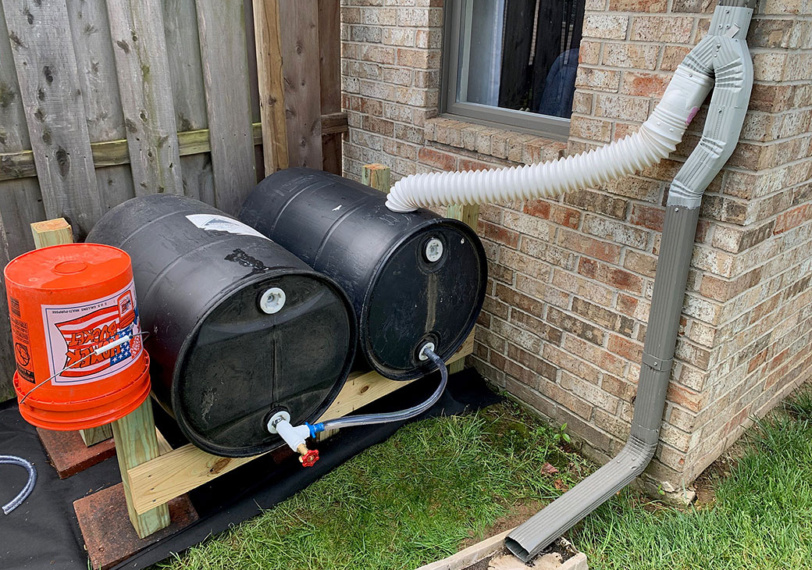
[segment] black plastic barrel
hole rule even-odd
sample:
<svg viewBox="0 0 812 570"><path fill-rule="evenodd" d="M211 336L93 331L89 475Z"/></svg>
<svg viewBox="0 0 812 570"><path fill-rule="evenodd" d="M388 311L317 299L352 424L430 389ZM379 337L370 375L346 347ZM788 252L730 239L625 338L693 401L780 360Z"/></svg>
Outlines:
<svg viewBox="0 0 812 570"><path fill-rule="evenodd" d="M418 357L425 343L433 343L437 354L446 359L459 349L472 329L484 301L487 275L487 262L482 244L472 229L460 221L443 218L427 210L405 213L394 213L386 208L384 194L362 184L324 172L301 168L294 168L276 172L261 182L244 203L239 218L298 256L315 270L331 277L346 291L353 303L359 322L360 351L371 367L386 377L398 380L414 379L434 369L433 364Z"/></svg>
<svg viewBox="0 0 812 570"><path fill-rule="evenodd" d="M87 240L119 247L131 256L143 328L149 335L144 342L150 357L154 396L173 415L186 437L201 449L221 456L249 456L280 446L280 438L267 432L266 421L277 410L288 410L294 424L318 419L338 394L352 366L357 339L354 311L345 294L331 279L312 270L297 257L240 222L197 200L169 194L131 199L108 212L92 230Z"/></svg>

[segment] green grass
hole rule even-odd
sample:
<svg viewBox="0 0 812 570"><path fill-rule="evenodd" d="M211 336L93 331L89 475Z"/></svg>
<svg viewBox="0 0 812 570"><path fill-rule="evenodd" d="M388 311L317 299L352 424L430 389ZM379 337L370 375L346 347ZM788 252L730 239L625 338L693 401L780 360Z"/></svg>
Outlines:
<svg viewBox="0 0 812 570"><path fill-rule="evenodd" d="M561 490L586 476L591 467L577 455L561 449L562 433L527 415L512 403L503 403L472 414L428 420L406 426L385 442L369 449L280 505L194 548L177 559L160 567L176 570L233 568L292 569L412 569L456 552L464 541L482 539L492 526L521 505L546 503L561 494ZM554 475L541 471L546 461L560 471Z"/></svg>
<svg viewBox="0 0 812 570"><path fill-rule="evenodd" d="M728 476L716 482L716 500L708 505L683 511L648 503L634 492L626 491L618 498L604 505L588 518L574 537L576 547L587 553L591 569L666 569L671 570L694 569L812 569L812 387L807 387L786 403L783 410L773 414L748 433L743 443L743 453Z"/></svg>

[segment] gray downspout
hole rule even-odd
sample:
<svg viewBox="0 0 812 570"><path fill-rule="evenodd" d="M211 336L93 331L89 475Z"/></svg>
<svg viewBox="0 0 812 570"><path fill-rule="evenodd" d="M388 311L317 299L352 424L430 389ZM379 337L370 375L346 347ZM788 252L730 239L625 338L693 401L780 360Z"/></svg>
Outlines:
<svg viewBox="0 0 812 570"><path fill-rule="evenodd" d="M715 85L702 138L673 181L669 193L648 325L630 435L624 449L603 467L520 526L506 538L506 547L521 560L527 562L578 522L641 474L654 456L657 446L674 354L702 196L707 187L729 158L736 146L747 109L753 80L752 62L745 39L757 0L720 0L714 14L708 34L689 54L683 63L699 72L715 75Z"/></svg>

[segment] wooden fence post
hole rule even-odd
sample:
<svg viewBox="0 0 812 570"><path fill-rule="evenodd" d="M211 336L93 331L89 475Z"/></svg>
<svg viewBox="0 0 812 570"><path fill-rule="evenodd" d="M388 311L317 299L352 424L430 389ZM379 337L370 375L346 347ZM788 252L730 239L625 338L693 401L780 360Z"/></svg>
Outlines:
<svg viewBox="0 0 812 570"><path fill-rule="evenodd" d="M54 219L30 224L35 246L37 249L50 246L56 245L73 243L73 235L71 226L63 217ZM98 427L80 430L80 436L87 447L106 441L112 437L112 430L109 424Z"/></svg>

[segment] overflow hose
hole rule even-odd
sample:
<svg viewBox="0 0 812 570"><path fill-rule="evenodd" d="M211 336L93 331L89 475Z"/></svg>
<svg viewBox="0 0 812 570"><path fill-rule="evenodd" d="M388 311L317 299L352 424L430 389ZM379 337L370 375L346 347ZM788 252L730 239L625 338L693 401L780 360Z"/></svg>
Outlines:
<svg viewBox="0 0 812 570"><path fill-rule="evenodd" d="M2 507L4 514L8 515L25 501L32 492L36 482L37 476L36 468L30 462L22 458L8 455L0 455L0 464L17 465L26 469L29 477L25 486L11 501Z"/></svg>

